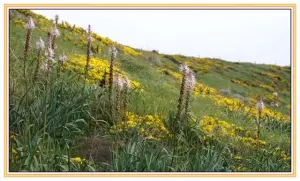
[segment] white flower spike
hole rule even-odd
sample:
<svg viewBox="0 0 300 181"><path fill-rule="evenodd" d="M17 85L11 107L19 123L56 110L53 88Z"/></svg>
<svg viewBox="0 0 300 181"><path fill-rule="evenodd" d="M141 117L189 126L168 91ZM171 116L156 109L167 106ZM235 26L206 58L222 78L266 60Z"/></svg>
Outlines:
<svg viewBox="0 0 300 181"><path fill-rule="evenodd" d="M195 87L196 81L194 73L191 71L190 71L187 78L187 89L190 90L191 90Z"/></svg>
<svg viewBox="0 0 300 181"><path fill-rule="evenodd" d="M59 56L59 60L63 65L67 60L67 56L66 56L64 51L63 50L63 54Z"/></svg>
<svg viewBox="0 0 300 181"><path fill-rule="evenodd" d="M52 61L53 62L55 62L54 57L54 50L52 48L48 47L45 53L46 58Z"/></svg>
<svg viewBox="0 0 300 181"><path fill-rule="evenodd" d="M116 86L120 88L121 90L123 87L123 81L122 81L119 73L117 73L116 76L115 82Z"/></svg>
<svg viewBox="0 0 300 181"><path fill-rule="evenodd" d="M43 50L45 48L45 44L41 37L39 37L39 39L36 43L36 48L39 50Z"/></svg>
<svg viewBox="0 0 300 181"><path fill-rule="evenodd" d="M109 49L109 54L111 57L111 58L115 59L117 54L117 50L115 46L113 44Z"/></svg>
<svg viewBox="0 0 300 181"><path fill-rule="evenodd" d="M41 67L42 70L46 72L50 72L52 69L48 62L46 61L44 61Z"/></svg>
<svg viewBox="0 0 300 181"><path fill-rule="evenodd" d="M187 62L183 62L180 66L179 68L180 72L187 73L189 72L189 68L186 63Z"/></svg>
<svg viewBox="0 0 300 181"><path fill-rule="evenodd" d="M125 88L130 88L131 86L131 84L129 79L125 74L124 79L124 85L127 87Z"/></svg>
<svg viewBox="0 0 300 181"><path fill-rule="evenodd" d="M35 25L31 16L28 16L27 21L26 25L25 23L25 27L28 31L29 30L35 29Z"/></svg>
<svg viewBox="0 0 300 181"><path fill-rule="evenodd" d="M60 33L58 29L57 28L56 23L55 25L54 23L53 28L52 34L57 37L60 36Z"/></svg>
<svg viewBox="0 0 300 181"><path fill-rule="evenodd" d="M91 34L92 34L91 27L92 26L88 25L87 36L87 41L90 42L93 40Z"/></svg>
<svg viewBox="0 0 300 181"><path fill-rule="evenodd" d="M261 98L256 105L256 109L260 112L263 111L263 110L265 107L263 102Z"/></svg>

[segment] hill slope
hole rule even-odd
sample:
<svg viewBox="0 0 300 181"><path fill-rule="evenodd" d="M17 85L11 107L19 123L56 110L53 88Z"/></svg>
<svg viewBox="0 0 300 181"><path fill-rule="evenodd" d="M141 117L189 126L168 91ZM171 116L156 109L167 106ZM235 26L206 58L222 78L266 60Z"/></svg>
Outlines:
<svg viewBox="0 0 300 181"><path fill-rule="evenodd" d="M233 63L218 59L189 57L181 55L170 55L160 54L156 51L145 51L129 47L92 33L92 56L86 81L83 81L86 61L87 31L63 21L57 24L60 35L56 38L55 59L51 72L47 73L39 70L36 80L32 78L36 65L36 54L35 43L40 36L45 40L48 31L52 31L53 22L28 10L10 10L10 30L9 35L10 61L10 110L11 154L10 167L12 171L135 171L290 171L290 112L291 72L290 67L245 63ZM112 45L116 45L118 51L114 70L124 76L128 76L132 85L128 95L128 112L120 113L111 110L110 104L118 99L110 99L107 85L110 60L109 49ZM178 121L175 116L182 76L178 68L184 61L194 71L197 82L192 94L188 119L183 114ZM32 32L31 44L25 72L23 72L23 55L26 33L24 26L29 15L33 18L36 27ZM258 113L255 107L259 95L263 98L266 107L261 116L261 134L257 136L257 126L256 122ZM69 59L61 68L58 63L59 57L64 51ZM42 62L48 61L43 53L41 57ZM106 82L105 86L99 87L99 81ZM278 98L274 98L274 92L278 92ZM121 100L125 102L123 90ZM113 97L118 97L117 93L113 93ZM118 119L118 115L124 119L123 121ZM210 162L212 166L206 167Z"/></svg>

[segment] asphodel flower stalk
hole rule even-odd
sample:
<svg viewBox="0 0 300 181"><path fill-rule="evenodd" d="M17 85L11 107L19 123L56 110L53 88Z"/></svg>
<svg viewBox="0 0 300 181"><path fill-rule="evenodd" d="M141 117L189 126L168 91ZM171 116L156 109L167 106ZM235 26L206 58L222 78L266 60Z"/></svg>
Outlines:
<svg viewBox="0 0 300 181"><path fill-rule="evenodd" d="M57 71L58 77L60 76L60 72L62 67L66 62L67 61L67 57L64 51L63 51L62 55L59 56L58 69L58 73Z"/></svg>
<svg viewBox="0 0 300 181"><path fill-rule="evenodd" d="M185 110L185 115L186 119L188 117L188 113L189 109L190 101L191 94L195 86L196 82L195 77L193 71L190 70L187 76L186 95Z"/></svg>
<svg viewBox="0 0 300 181"><path fill-rule="evenodd" d="M128 97L129 90L131 86L131 84L129 79L125 74L124 79L124 94L123 109L123 120L125 120L125 126L127 125L126 123L126 119L125 119L127 115L128 108L128 104L129 100L128 101L129 95Z"/></svg>
<svg viewBox="0 0 300 181"><path fill-rule="evenodd" d="M25 29L27 29L27 32L24 51L23 70L24 68L23 72L25 80L26 78L26 64L28 53L30 46L30 42L32 34L32 30L35 29L35 25L31 17L29 16L27 19L27 23L25 25Z"/></svg>
<svg viewBox="0 0 300 181"><path fill-rule="evenodd" d="M278 107L278 93L276 92L273 93L274 101L273 99L274 103L274 106Z"/></svg>
<svg viewBox="0 0 300 181"><path fill-rule="evenodd" d="M257 139L259 140L260 138L261 126L262 112L265 107L261 97L260 96L259 100L256 105L256 108L258 112L257 128Z"/></svg>
<svg viewBox="0 0 300 181"><path fill-rule="evenodd" d="M55 63L54 57L54 53L53 49L50 48L52 47L48 47L45 53L46 59L43 64L41 68L47 73L48 76L48 73L52 71L52 65L54 61Z"/></svg>
<svg viewBox="0 0 300 181"><path fill-rule="evenodd" d="M115 81L116 93L116 97L115 102L116 108L115 106L116 110L117 120L119 119L120 112L121 102L121 98L120 100L121 95L121 91L123 87L123 80L122 82L119 72L118 74L117 72Z"/></svg>
<svg viewBox="0 0 300 181"><path fill-rule="evenodd" d="M84 77L84 85L85 85L88 73L89 64L91 57L91 43L92 39L91 34L91 27L92 26L88 25L87 44L87 54L86 63Z"/></svg>
<svg viewBox="0 0 300 181"><path fill-rule="evenodd" d="M101 80L99 80L99 86L103 88L106 87L106 82L107 72L106 69Z"/></svg>
<svg viewBox="0 0 300 181"><path fill-rule="evenodd" d="M52 47L52 42L51 44L52 40L51 33L49 32L47 32L47 36L46 47L48 47L52 48L51 45Z"/></svg>
<svg viewBox="0 0 300 181"><path fill-rule="evenodd" d="M47 45L46 43L47 47L45 53L46 60L43 63L41 67L42 70L46 73L46 77L48 78L49 72L53 71L52 70L52 63L55 62L54 57L54 50L52 48L52 39L51 34L49 31L47 34Z"/></svg>
<svg viewBox="0 0 300 181"><path fill-rule="evenodd" d="M36 65L36 66L33 77L33 81L34 83L37 78L38 71L40 66L40 60L42 51L45 47L45 44L41 37L39 37L39 39L36 43L37 52Z"/></svg>
<svg viewBox="0 0 300 181"><path fill-rule="evenodd" d="M55 24L53 24L52 37L52 41L51 48L54 50L56 47L56 39L60 34L59 30L57 29L57 25Z"/></svg>
<svg viewBox="0 0 300 181"><path fill-rule="evenodd" d="M49 31L47 34L47 45L46 43L47 49L45 53L46 59L43 63L41 67L41 68L46 74L46 78L48 79L49 74L52 70L52 62L54 62L54 52L56 35L59 34L59 31L57 30L58 16L57 14L55 17L55 24L52 32L52 37L51 34ZM47 106L45 106L44 109L44 124L43 139L43 143L45 146L45 138L46 124L47 120L46 118ZM48 91L47 88L48 87L48 83L46 80L45 90ZM52 41L53 40L55 41Z"/></svg>
<svg viewBox="0 0 300 181"><path fill-rule="evenodd" d="M187 74L188 74L190 69L189 68L185 62L181 64L179 69L182 74L182 78L180 92L178 101L177 110L176 118L174 118L178 121L179 120L182 109L183 100L186 87L186 82Z"/></svg>
<svg viewBox="0 0 300 181"><path fill-rule="evenodd" d="M59 16L57 15L55 15L55 24L58 25Z"/></svg>
<svg viewBox="0 0 300 181"><path fill-rule="evenodd" d="M27 85L26 70L26 65L28 53L30 46L30 42L32 34L32 31L35 27L35 25L31 17L29 16L27 20L27 23L25 25L25 29L27 29L27 33L26 38L24 50L23 67L23 74L25 86L25 108L26 110L28 101L27 97L28 93L27 89Z"/></svg>
<svg viewBox="0 0 300 181"><path fill-rule="evenodd" d="M113 44L109 49L110 62L109 75L109 89L110 93L109 98L110 102L112 102L112 92L113 78L113 74L114 62L117 54L117 50L115 46Z"/></svg>
<svg viewBox="0 0 300 181"><path fill-rule="evenodd" d="M59 16L57 15L55 15L55 18L53 26L52 35L52 42L51 47L54 51L56 44L55 46L56 42L56 36L57 38L60 34L60 33L57 27L58 25Z"/></svg>

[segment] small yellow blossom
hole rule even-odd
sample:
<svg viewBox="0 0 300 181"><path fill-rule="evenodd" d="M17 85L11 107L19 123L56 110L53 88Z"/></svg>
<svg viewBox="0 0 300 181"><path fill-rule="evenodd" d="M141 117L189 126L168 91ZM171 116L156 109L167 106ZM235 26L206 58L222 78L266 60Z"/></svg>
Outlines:
<svg viewBox="0 0 300 181"><path fill-rule="evenodd" d="M74 157L76 158L71 158L71 159L74 163L81 164L82 164L83 160L79 157Z"/></svg>

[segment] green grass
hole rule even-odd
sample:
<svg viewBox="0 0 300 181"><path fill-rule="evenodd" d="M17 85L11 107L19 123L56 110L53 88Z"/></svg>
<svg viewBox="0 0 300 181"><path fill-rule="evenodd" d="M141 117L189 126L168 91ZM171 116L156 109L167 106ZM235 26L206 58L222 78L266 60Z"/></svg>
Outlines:
<svg viewBox="0 0 300 181"><path fill-rule="evenodd" d="M58 78L56 63L48 76L40 69L37 81L32 81L33 72L36 64L36 55L35 42L40 36L45 40L47 28L51 27L51 22L42 17L27 11L10 10L9 37L9 97L10 165L9 169L14 172L21 171L104 171L113 172L160 171L195 172L269 171L286 172L291 170L290 124L278 124L274 119L262 125L261 139L268 143L264 146L246 146L230 137L221 136L217 134L208 139L205 133L200 127L203 116L211 116L243 128L252 132L256 131L255 117L247 117L243 112L230 112L227 108L216 106L213 100L208 96L197 95L192 97L188 121L183 115L178 121L175 117L180 86L180 81L172 76L158 70L162 68L179 73L179 65L183 62L188 62L189 66L196 72L196 80L217 90L228 89L247 98L254 98L260 95L267 97L273 93L265 89L232 83L231 79L238 79L250 83L254 81L270 86L275 82L278 84L279 99L281 103L278 108L266 103L267 108L289 114L286 105L290 105L290 67L284 67L247 63L234 63L217 59L188 57L181 55L174 55L154 54L150 52L135 50L144 54L140 56L127 55L119 48L116 60L116 67L123 71L132 79L140 83L144 91L130 90L128 111L140 116L153 115L159 116L165 127L170 131L171 136L162 140L148 139L140 133L138 127L123 133L114 134L110 131L115 122L110 112L109 90L95 85L87 84L83 90L84 82L78 73L68 69L63 70ZM64 51L70 56L76 54L86 54L86 45L77 45L80 39L85 38L85 34L79 34L60 27L61 36L57 38L56 59ZM26 63L26 77L23 76L23 54L26 35L26 30L21 26L15 23L14 20L25 20L27 13L31 14L38 27L33 31L28 59ZM95 53L94 57L109 60L108 47L103 41L93 40L93 46L99 44L101 49L100 53ZM281 76L281 80L262 75L268 73ZM148 56L152 54L158 62L149 61ZM80 161L76 161L75 157L80 157ZM69 36L72 40L63 39ZM242 156L236 160L235 156Z"/></svg>

